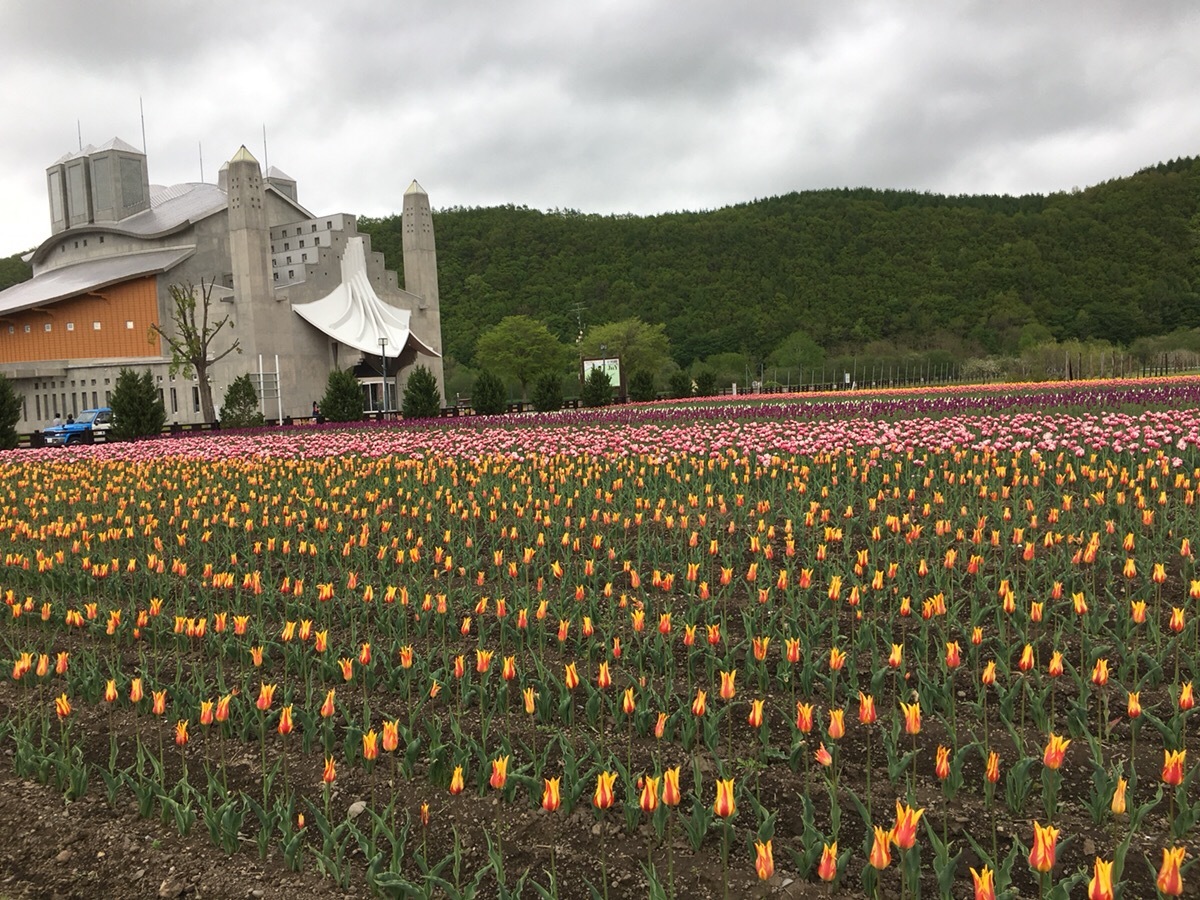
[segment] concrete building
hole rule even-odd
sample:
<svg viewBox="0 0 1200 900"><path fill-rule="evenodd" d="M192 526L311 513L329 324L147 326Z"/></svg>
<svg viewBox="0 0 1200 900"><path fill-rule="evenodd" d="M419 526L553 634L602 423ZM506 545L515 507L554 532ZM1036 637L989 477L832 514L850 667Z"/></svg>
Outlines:
<svg viewBox="0 0 1200 900"><path fill-rule="evenodd" d="M215 282L209 320L231 317L210 348L212 358L238 340L241 352L225 357L209 371L213 400L218 412L227 387L237 376L250 373L258 385L265 417L309 416L333 367L353 368L363 386L365 410L397 409L407 374L417 365L427 366L444 386L436 254L429 199L415 180L403 197L404 288L347 212L316 216L300 205L296 181L274 167L266 173L243 145L221 169L217 184L190 183L166 187L149 184L146 155L122 140L65 155L46 170L52 233L30 256L33 279L0 292L0 371L12 381L24 401L20 430L38 430L55 418L107 403L120 368L150 371L158 384L169 422L192 423L203 420L196 379L170 375L170 347L152 328L172 330L170 286Z"/></svg>

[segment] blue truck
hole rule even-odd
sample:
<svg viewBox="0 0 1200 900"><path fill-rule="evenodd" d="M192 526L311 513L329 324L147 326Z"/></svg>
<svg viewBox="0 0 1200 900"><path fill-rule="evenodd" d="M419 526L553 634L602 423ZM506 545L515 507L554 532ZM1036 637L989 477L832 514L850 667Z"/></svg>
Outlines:
<svg viewBox="0 0 1200 900"><path fill-rule="evenodd" d="M74 422L50 427L44 431L45 446L68 446L97 443L104 440L106 432L111 428L113 417L112 408L104 407L84 410Z"/></svg>

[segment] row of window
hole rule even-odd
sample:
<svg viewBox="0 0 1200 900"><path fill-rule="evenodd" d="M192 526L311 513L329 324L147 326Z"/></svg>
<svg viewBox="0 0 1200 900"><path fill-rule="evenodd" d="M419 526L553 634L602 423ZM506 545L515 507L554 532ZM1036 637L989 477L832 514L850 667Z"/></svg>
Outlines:
<svg viewBox="0 0 1200 900"><path fill-rule="evenodd" d="M69 414L76 417L82 409L99 408L99 391L93 390L90 394L90 406L88 391L55 394L53 393L35 394L35 417L33 421L38 422L67 414L69 405ZM170 410L172 414L179 414L178 389L172 386L169 390ZM192 385L192 413L201 412L200 392L198 386ZM29 423L27 398L22 403L22 419ZM104 406L111 405L111 390L104 390ZM163 388L158 388L159 400L167 403ZM105 379L105 385L109 384L109 379Z"/></svg>
<svg viewBox="0 0 1200 900"><path fill-rule="evenodd" d="M280 236L285 238L288 234L288 230L286 226L280 229ZM310 227L310 233L318 231L318 225L315 223L309 223ZM295 235L298 236L303 233L303 226L297 226L295 230ZM332 228L332 220L326 220L325 227L327 230Z"/></svg>
<svg viewBox="0 0 1200 900"><path fill-rule="evenodd" d="M60 247L60 253L65 251L67 248L67 241L63 241ZM81 242L80 240L74 240L74 248L79 249ZM105 243L105 237L102 233L98 238L99 243ZM85 248L88 243L88 239L84 238L82 240L82 244Z"/></svg>
<svg viewBox="0 0 1200 900"><path fill-rule="evenodd" d="M320 237L319 235L313 239L313 247L320 247ZM283 249L285 252L290 250L290 242L284 242ZM305 241L300 239L298 246L301 249L305 247ZM270 249L272 253L277 252L273 244Z"/></svg>
<svg viewBox="0 0 1200 900"><path fill-rule="evenodd" d="M52 323L47 322L43 324L43 331L47 333L52 332ZM98 331L102 330L102 325L100 321L94 321L92 324L93 330ZM66 331L71 332L75 330L75 322L66 322ZM133 330L136 324L131 320L127 320L125 326L127 330ZM32 332L32 326L26 323L23 327L23 333L28 334ZM16 326L8 325L8 334L15 334L16 330Z"/></svg>
<svg viewBox="0 0 1200 900"><path fill-rule="evenodd" d="M97 390L90 393L90 406L88 392L82 391L77 394L75 392L55 394L35 394L35 421L56 418L68 413L68 397L69 399L69 414L73 416L78 415L81 409L97 408L99 396ZM29 421L27 401L22 403L22 414L25 421ZM104 394L104 402L106 406L110 404L112 391L106 390Z"/></svg>
<svg viewBox="0 0 1200 900"><path fill-rule="evenodd" d="M49 390L65 388L67 385L65 381L63 382L47 382L45 383L35 382L34 387L35 391L45 389ZM89 383L84 379L78 379L78 386L83 387ZM77 383L76 380L70 380L70 387L75 388ZM94 378L90 380L90 385L95 386L98 382ZM107 385L111 382L109 379L105 377L104 384Z"/></svg>

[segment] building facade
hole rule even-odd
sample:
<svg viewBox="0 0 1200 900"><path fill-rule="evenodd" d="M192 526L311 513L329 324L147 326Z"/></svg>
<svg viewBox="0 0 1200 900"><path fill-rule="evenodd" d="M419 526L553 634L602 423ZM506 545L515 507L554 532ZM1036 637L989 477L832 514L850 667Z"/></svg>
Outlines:
<svg viewBox="0 0 1200 900"><path fill-rule="evenodd" d="M221 168L217 184L200 182L165 187L149 184L146 155L118 139L66 155L46 170L52 233L30 256L33 278L0 293L0 371L12 381L24 403L20 430L37 431L53 419L107 404L120 369L149 370L158 385L170 423L202 422L199 386L194 378L171 374L170 346L153 329L173 330L171 287L211 285L209 322L230 318L210 347L210 359L238 341L239 351L220 360L208 373L216 410L230 382L248 373L259 387L262 410L267 420L308 415L324 393L328 374L335 367L354 369L363 385L365 410L397 409L407 374L422 364L444 385L436 255L429 198L415 180L403 197L404 287L348 213L315 215L300 205L296 181L273 167L264 175L257 160L243 147Z"/></svg>

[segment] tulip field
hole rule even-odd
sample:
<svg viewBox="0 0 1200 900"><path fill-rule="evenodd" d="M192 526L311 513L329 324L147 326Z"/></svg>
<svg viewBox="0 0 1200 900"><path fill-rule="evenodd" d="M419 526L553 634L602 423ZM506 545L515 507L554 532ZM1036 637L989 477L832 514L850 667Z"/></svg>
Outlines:
<svg viewBox="0 0 1200 900"><path fill-rule="evenodd" d="M5 677L0 692L0 741L16 777L62 802L135 812L141 829L203 847L212 858L362 897L546 897L1144 898L1200 895L1190 867L1200 854L1200 727L1191 722L1200 657L1200 378L816 395L354 427L295 427L0 455L0 586ZM112 896L155 896L155 885L129 885Z"/></svg>

